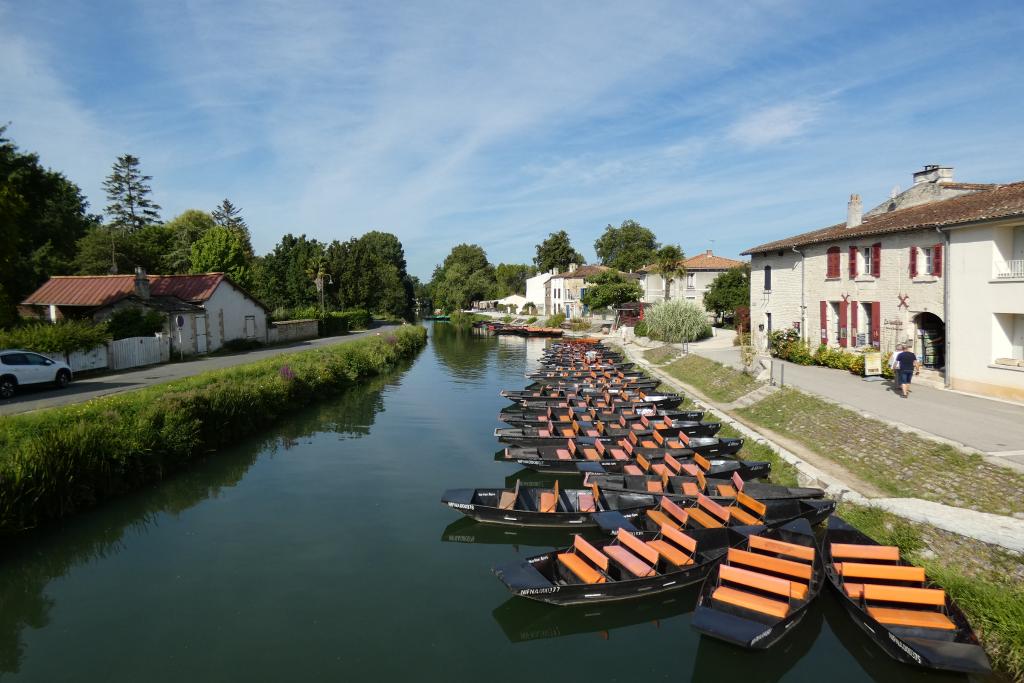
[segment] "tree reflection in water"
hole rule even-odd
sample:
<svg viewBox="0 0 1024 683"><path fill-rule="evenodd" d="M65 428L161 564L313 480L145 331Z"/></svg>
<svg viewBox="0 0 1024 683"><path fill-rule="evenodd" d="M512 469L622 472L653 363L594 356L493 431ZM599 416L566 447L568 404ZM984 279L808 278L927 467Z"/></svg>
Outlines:
<svg viewBox="0 0 1024 683"><path fill-rule="evenodd" d="M223 490L236 486L262 455L286 449L298 440L319 433L336 433L342 438L359 438L369 433L377 414L384 410L383 395L385 387L398 383L408 364L391 373L374 378L324 403L313 406L275 425L272 434L259 436L228 451L221 452L149 488L103 503L100 507L54 525L15 537L3 538L5 548L0 561L0 673L17 673L24 651L22 632L25 628L39 629L48 625L55 602L46 593L46 586L77 566L118 554L123 548L126 534L146 534L148 529L159 525L163 515L176 516L208 499L219 497Z"/></svg>

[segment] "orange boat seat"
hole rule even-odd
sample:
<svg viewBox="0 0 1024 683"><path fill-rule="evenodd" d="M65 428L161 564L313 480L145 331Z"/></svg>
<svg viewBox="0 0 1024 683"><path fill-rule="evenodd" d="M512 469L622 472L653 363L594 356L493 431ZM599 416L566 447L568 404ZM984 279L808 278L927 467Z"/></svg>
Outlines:
<svg viewBox="0 0 1024 683"><path fill-rule="evenodd" d="M815 554L814 548L785 542L774 539L765 538L760 536L749 536L747 545L751 548L808 561L813 561Z"/></svg>
<svg viewBox="0 0 1024 683"><path fill-rule="evenodd" d="M717 600L750 610L755 611L782 619L789 613L789 604L725 586L718 586L711 595L712 599Z"/></svg>
<svg viewBox="0 0 1024 683"><path fill-rule="evenodd" d="M635 465L631 465L624 466L624 473L628 475L639 476L644 475L641 469Z"/></svg>
<svg viewBox="0 0 1024 683"><path fill-rule="evenodd" d="M594 496L588 493L580 493L578 496L578 508L579 512L596 512L597 510L595 503Z"/></svg>
<svg viewBox="0 0 1024 683"><path fill-rule="evenodd" d="M833 543L830 545L832 557L836 559L858 559L888 561L897 561L900 559L899 552L899 548L895 546L867 545L847 544Z"/></svg>
<svg viewBox="0 0 1024 683"><path fill-rule="evenodd" d="M563 553L558 555L559 561L574 575L582 581L589 584L605 583L606 579L601 573L588 564L579 556L572 553Z"/></svg>
<svg viewBox="0 0 1024 683"><path fill-rule="evenodd" d="M727 581L788 598L793 598L801 600L807 597L808 585L729 565L719 565L719 577L721 581Z"/></svg>
<svg viewBox="0 0 1024 683"><path fill-rule="evenodd" d="M621 545L610 545L605 547L605 553L613 560L634 576L640 578L650 577L655 575L654 569Z"/></svg>
<svg viewBox="0 0 1024 683"><path fill-rule="evenodd" d="M646 512L646 516L655 524L659 527L666 525L674 528L678 528L678 524L662 512L655 509L648 509Z"/></svg>
<svg viewBox="0 0 1024 683"><path fill-rule="evenodd" d="M647 545L657 552L669 562L677 567L681 567L693 563L693 559L685 553L662 539L658 539L647 542Z"/></svg>
<svg viewBox="0 0 1024 683"><path fill-rule="evenodd" d="M923 583L925 579L925 573L923 568L903 565L886 565L862 563L843 562L834 564L835 570L845 579L871 579Z"/></svg>
<svg viewBox="0 0 1024 683"><path fill-rule="evenodd" d="M727 555L727 559L730 564L739 564L789 576L806 581L810 581L813 569L811 565L799 562L777 558L734 548L730 548Z"/></svg>
<svg viewBox="0 0 1024 683"><path fill-rule="evenodd" d="M867 610L868 614L881 623L886 625L937 629L942 630L956 630L956 625L946 615L936 612L887 608L881 608L869 607Z"/></svg>
<svg viewBox="0 0 1024 683"><path fill-rule="evenodd" d="M568 449L560 449L562 448L556 450L556 455L558 459L562 460L566 460L573 459Z"/></svg>
<svg viewBox="0 0 1024 683"><path fill-rule="evenodd" d="M689 496L697 496L700 492L698 487L695 482L682 482L682 494Z"/></svg>

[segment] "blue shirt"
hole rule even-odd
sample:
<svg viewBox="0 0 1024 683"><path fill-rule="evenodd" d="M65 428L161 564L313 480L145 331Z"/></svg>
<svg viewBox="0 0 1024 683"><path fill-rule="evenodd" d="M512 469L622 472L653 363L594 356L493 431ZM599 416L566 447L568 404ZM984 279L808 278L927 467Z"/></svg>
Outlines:
<svg viewBox="0 0 1024 683"><path fill-rule="evenodd" d="M913 372L915 368L915 364L917 360L916 355L910 351L904 351L897 355L896 359L900 372Z"/></svg>

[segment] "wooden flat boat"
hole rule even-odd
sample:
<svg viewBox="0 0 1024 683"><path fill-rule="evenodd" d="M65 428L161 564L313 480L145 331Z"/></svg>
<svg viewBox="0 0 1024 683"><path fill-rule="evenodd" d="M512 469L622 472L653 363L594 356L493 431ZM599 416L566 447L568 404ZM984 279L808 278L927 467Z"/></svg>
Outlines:
<svg viewBox="0 0 1024 683"><path fill-rule="evenodd" d="M571 546L495 567L493 571L512 593L519 596L556 605L570 605L642 598L650 595L678 589L703 580L725 555L730 547L741 542L743 536L739 531L725 528L686 532L666 527L655 533L636 536L621 528L609 540L590 542L577 534Z"/></svg>
<svg viewBox="0 0 1024 683"><path fill-rule="evenodd" d="M749 535L741 546L730 548L722 561L705 581L691 623L696 630L706 635L749 649L766 649L772 647L800 622L819 593L824 580L821 556L816 548L813 529L806 519L798 519L759 535Z"/></svg>
<svg viewBox="0 0 1024 683"><path fill-rule="evenodd" d="M639 475L588 473L584 475L584 485L595 483L605 490L614 490L648 492L661 491L668 494L694 496L699 492L711 497L734 498L737 492L741 491L758 500L814 498L824 498L824 492L821 488L807 487L791 487L769 483L747 482L734 472L731 478L717 478L705 477L702 470L694 464L688 464L682 475L668 475L663 470L661 474L651 471Z"/></svg>
<svg viewBox="0 0 1024 683"><path fill-rule="evenodd" d="M827 578L850 617L887 655L901 662L930 669L968 673L990 673L991 665L965 615L945 591L928 581L924 569L909 564L900 557L899 549L894 546L882 546L840 518L833 516L829 521L820 550Z"/></svg>

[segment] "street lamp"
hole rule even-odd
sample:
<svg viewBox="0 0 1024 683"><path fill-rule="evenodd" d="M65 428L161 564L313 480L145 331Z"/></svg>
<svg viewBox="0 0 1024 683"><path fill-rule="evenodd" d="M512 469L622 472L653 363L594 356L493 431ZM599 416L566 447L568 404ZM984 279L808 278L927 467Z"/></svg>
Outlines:
<svg viewBox="0 0 1024 683"><path fill-rule="evenodd" d="M321 312L321 317L325 317L325 286L324 279L326 276L327 284L333 284L333 280L331 274L324 272L322 269L318 271L314 280L317 290L320 294Z"/></svg>

